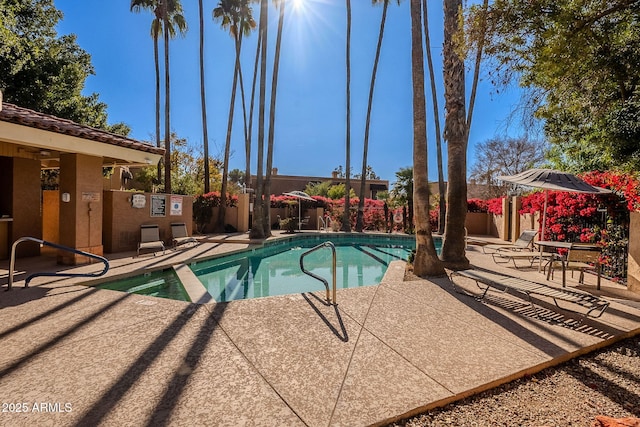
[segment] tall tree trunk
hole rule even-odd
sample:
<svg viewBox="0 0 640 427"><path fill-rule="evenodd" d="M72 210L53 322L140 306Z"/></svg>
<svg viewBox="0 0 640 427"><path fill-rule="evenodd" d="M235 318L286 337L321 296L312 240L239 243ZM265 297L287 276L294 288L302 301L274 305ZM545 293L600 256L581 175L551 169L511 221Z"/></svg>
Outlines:
<svg viewBox="0 0 640 427"><path fill-rule="evenodd" d="M346 0L347 29L346 34L346 163L346 170L344 208L343 221L341 231L351 232L350 211L350 174L351 170L350 159L350 101L350 78L351 72L350 57L351 25L351 4L350 0Z"/></svg>
<svg viewBox="0 0 640 427"><path fill-rule="evenodd" d="M261 239L265 238L264 229L264 214L265 204L263 195L264 143L264 119L266 96L266 68L268 20L268 5L267 0L261 0L261 7L259 27L261 42L260 81L259 98L258 136L257 147L257 162L255 196L253 219L253 223L250 234L250 238Z"/></svg>
<svg viewBox="0 0 640 427"><path fill-rule="evenodd" d="M255 95L255 91L258 73L258 68L260 56L261 42L261 31L258 35L253 73L252 85L250 102L250 106L247 139L245 145L245 160L246 164L245 169L245 180L247 188L252 188L250 165L253 122Z"/></svg>
<svg viewBox="0 0 640 427"><path fill-rule="evenodd" d="M448 176L447 209L444 239L441 258L450 268L466 268L470 264L465 254L465 223L467 208L466 157L467 145L467 127L465 107L465 75L464 62L457 52L454 37L458 30L459 16L462 5L462 0L444 0L444 38L443 55L444 63L443 67L445 91L445 129L444 136L448 143Z"/></svg>
<svg viewBox="0 0 640 427"><path fill-rule="evenodd" d="M371 77L365 127L362 168L360 186L360 196L357 215L356 228L356 232L362 232L364 227L364 209L365 195L367 164L368 147L370 126L371 112L378 65L384 33L389 0L384 0L383 4L383 8L375 57Z"/></svg>
<svg viewBox="0 0 640 427"><path fill-rule="evenodd" d="M439 201L439 210L438 233L444 234L446 211L446 188L444 180L442 149L442 143L439 110L434 71L430 41L430 34L428 20L428 15L427 0L422 0L423 10L423 16L425 35L425 47L429 72L430 83L433 107L436 142L438 177Z"/></svg>
<svg viewBox="0 0 640 427"><path fill-rule="evenodd" d="M223 169L222 182L220 196L220 206L218 210L218 215L215 227L216 232L225 232L225 224L227 200L228 177L228 173L232 132L235 107L235 102L238 78L240 67L240 57L242 38L241 31L233 37L235 37L235 61L229 111L223 163ZM242 28L242 22L239 27Z"/></svg>
<svg viewBox="0 0 640 427"><path fill-rule="evenodd" d="M154 54L155 76L155 124L156 144L157 148L161 146L160 125L160 72L159 59L158 36L157 30L154 34ZM159 186L162 181L162 172L163 160L160 159L157 166L157 182Z"/></svg>
<svg viewBox="0 0 640 427"><path fill-rule="evenodd" d="M274 57L270 100L268 144L266 180L265 185L265 236L271 236L271 230L270 205L271 185L271 179L273 159L273 155L275 132L275 123L276 103L280 56L282 35L285 7L285 0L279 0L279 14Z"/></svg>
<svg viewBox="0 0 640 427"><path fill-rule="evenodd" d="M412 47L411 51L412 63L413 101L413 123L414 127L413 144L413 207L416 238L416 254L414 260L414 273L421 277L441 275L445 274L444 268L437 255L431 232L429 220L429 192L428 177L426 111L424 85L424 65L422 39L421 6L420 0L410 0Z"/></svg>
<svg viewBox="0 0 640 427"><path fill-rule="evenodd" d="M203 0L199 0L199 34L200 44L199 48L200 72L200 81L201 103L202 120L203 140L204 168L204 192L205 194L210 192L210 179L209 158L208 139L207 116L206 106L205 87L204 64L204 28L203 5Z"/></svg>
<svg viewBox="0 0 640 427"><path fill-rule="evenodd" d="M168 17L166 6L166 2L163 2L164 6L164 16L165 20L164 25L164 37L165 87L165 165L165 185L164 192L168 194L172 194L171 171L171 151L170 128L170 83L169 50L169 24L167 23Z"/></svg>

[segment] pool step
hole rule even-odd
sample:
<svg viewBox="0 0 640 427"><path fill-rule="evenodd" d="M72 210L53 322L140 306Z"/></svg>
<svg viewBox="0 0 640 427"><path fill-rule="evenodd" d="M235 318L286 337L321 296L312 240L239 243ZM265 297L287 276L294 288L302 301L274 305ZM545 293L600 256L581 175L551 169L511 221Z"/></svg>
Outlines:
<svg viewBox="0 0 640 427"><path fill-rule="evenodd" d="M173 267L180 280L193 303L204 304L216 301L214 299L209 293L200 281L189 267L188 265L181 264Z"/></svg>

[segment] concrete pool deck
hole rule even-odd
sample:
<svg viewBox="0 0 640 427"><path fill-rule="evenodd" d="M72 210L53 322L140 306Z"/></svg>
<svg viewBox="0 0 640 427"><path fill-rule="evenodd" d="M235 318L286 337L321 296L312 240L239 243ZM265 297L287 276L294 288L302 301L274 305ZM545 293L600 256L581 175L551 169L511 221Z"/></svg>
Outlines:
<svg viewBox="0 0 640 427"><path fill-rule="evenodd" d="M52 258L17 259L15 290L0 293L0 425L161 425L350 426L379 425L445 404L640 333L640 295L628 293L624 286L604 280L601 292L612 304L601 318L580 323L562 311L543 308L541 318L536 317L527 302L511 295L494 292L485 304L454 291L448 278L404 281L404 262L392 263L381 285L337 291L338 306L326 305L323 293L289 295L225 303L196 304L128 294L83 286L87 278L36 278L28 289L22 289L26 272L63 269ZM248 247L243 236L204 239L198 246L134 259L131 253L110 256L110 276L126 275L141 269L165 268L191 259ZM478 246L470 246L467 253L472 264L544 282L544 276L535 269L518 270L494 264L490 255L484 255ZM6 287L9 262L0 262L0 285ZM73 273L100 270L99 264L72 268ZM587 275L585 289L595 293L595 276ZM473 292L475 285L461 281L463 287ZM568 275L568 286L577 287L577 281Z"/></svg>

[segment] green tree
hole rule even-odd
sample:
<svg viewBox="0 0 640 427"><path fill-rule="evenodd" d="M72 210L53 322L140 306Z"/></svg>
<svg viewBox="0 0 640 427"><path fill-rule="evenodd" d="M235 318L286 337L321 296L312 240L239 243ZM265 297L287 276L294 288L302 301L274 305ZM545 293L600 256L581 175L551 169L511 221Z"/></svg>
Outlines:
<svg viewBox="0 0 640 427"><path fill-rule="evenodd" d="M431 232L429 220L429 190L427 164L426 110L424 84L424 66L422 36L422 17L420 0L411 0L410 6L411 16L411 48L412 70L413 100L413 125L414 129L413 142L413 196L414 204L413 208L416 237L416 252L413 264L415 274L420 277L441 275L445 273L444 268L437 255Z"/></svg>
<svg viewBox="0 0 640 427"><path fill-rule="evenodd" d="M383 39L388 6L390 0L373 0L374 5L380 2L383 2L383 8L375 57L371 77L365 127L363 151L362 172L360 175L360 194L364 196L367 171L367 163L370 123L374 91L378 65ZM356 223L356 231L363 232L364 202L364 197L360 197L358 208ZM397 0L398 5L401 0Z"/></svg>
<svg viewBox="0 0 640 427"><path fill-rule="evenodd" d="M110 127L107 122L106 104L100 102L96 93L86 96L82 95L86 78L94 73L90 55L78 46L75 35L58 36L56 26L62 17L62 13L56 8L51 0L3 1L0 6L0 88L3 92L4 101L37 111L74 121L81 124L107 130L127 131L128 127L122 123Z"/></svg>
<svg viewBox="0 0 640 427"><path fill-rule="evenodd" d="M544 121L544 131L552 146L551 159L556 167L575 171L617 167L636 171L640 165L640 147L637 143L640 136L638 121L640 114L640 69L636 66L640 61L640 2L636 0L614 0L606 2L591 2L584 0L565 2L553 2L549 0L535 0L528 2L497 0L492 5L489 16L490 37L487 43L487 51L495 61L494 82L507 83L517 79L520 85L528 89L528 103L533 114Z"/></svg>

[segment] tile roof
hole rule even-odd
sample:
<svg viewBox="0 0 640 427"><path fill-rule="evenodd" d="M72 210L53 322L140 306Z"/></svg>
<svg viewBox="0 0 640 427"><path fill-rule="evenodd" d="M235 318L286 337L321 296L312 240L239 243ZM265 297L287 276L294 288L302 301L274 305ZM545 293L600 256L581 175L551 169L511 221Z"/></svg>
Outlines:
<svg viewBox="0 0 640 427"><path fill-rule="evenodd" d="M11 104L3 102L0 112L0 121L12 123L66 135L132 149L155 154L164 154L165 149L143 142L95 128L79 124L69 120L38 112Z"/></svg>

